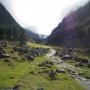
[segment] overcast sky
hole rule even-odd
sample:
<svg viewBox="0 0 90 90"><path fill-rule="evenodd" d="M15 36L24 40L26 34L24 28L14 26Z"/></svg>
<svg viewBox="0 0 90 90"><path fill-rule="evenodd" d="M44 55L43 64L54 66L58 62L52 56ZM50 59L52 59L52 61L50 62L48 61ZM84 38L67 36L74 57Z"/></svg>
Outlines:
<svg viewBox="0 0 90 90"><path fill-rule="evenodd" d="M73 10L83 5L88 1L90 0L0 0L0 2L2 2L7 9L13 16L19 24L26 28L32 29L32 30L37 32L41 34L49 35L51 32L58 24L64 17L67 13L73 9Z"/></svg>

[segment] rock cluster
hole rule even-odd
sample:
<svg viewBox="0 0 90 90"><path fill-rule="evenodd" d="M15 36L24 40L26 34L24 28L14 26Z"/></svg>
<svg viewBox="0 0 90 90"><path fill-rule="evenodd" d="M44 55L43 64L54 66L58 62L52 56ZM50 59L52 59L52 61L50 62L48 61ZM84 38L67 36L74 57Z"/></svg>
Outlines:
<svg viewBox="0 0 90 90"><path fill-rule="evenodd" d="M31 48L31 49L27 47L13 47L13 49L15 52L19 52L20 55L24 54L22 55L24 55L26 59L31 60L35 59L34 58L34 57L43 55L48 52L48 49L42 48Z"/></svg>
<svg viewBox="0 0 90 90"><path fill-rule="evenodd" d="M84 66L88 66L89 68L90 64L90 60L87 58L80 56L80 54L84 56L89 56L90 54L90 48L83 49L77 48L68 48L64 49L60 49L56 50L56 54L54 54L58 56L63 60L72 60L78 62L78 64L74 65L79 67Z"/></svg>

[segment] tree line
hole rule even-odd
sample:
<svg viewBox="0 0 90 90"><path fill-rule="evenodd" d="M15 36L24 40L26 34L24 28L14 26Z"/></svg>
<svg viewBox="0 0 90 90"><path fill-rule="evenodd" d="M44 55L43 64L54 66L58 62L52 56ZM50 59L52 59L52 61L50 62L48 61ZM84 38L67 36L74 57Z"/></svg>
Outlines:
<svg viewBox="0 0 90 90"><path fill-rule="evenodd" d="M10 26L0 25L0 40L5 40L18 41L25 41L26 39L26 32L23 28L14 26Z"/></svg>

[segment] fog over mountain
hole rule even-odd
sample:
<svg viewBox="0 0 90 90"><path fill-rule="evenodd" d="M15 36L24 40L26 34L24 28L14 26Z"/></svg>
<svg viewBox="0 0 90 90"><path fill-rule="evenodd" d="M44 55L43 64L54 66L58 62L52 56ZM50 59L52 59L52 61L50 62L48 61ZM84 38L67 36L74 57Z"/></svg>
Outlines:
<svg viewBox="0 0 90 90"><path fill-rule="evenodd" d="M3 4L15 19L20 25L26 28L31 29L32 29L33 26L35 32L37 32L41 34L44 34L49 35L53 29L54 28L58 25L58 23L62 21L62 20L71 10L75 10L81 6L83 6L85 3L89 1L90 0L61 0L63 1L59 0L36 0L38 1L34 0L0 0L1 4L2 2Z"/></svg>
<svg viewBox="0 0 90 90"><path fill-rule="evenodd" d="M53 30L51 34L47 39L48 43L57 45L61 45L67 47L90 47L90 41L89 43L90 37L90 11L89 13L90 7L90 3L89 1L86 5L80 8L75 11L68 14L62 21L62 22L59 23L57 27Z"/></svg>
<svg viewBox="0 0 90 90"><path fill-rule="evenodd" d="M5 38L9 40L12 40L12 36L13 36L13 40L17 40L21 39L22 40L26 40L30 38L31 39L35 41L39 42L45 37L41 35L39 35L36 33L32 32L33 28L31 28L32 30L29 29L29 30L20 26L20 24L15 21L15 20L11 15L1 3L0 5L0 18L1 16L0 21L0 39L3 39L1 38L5 39ZM3 33L5 30L5 35L3 35Z"/></svg>

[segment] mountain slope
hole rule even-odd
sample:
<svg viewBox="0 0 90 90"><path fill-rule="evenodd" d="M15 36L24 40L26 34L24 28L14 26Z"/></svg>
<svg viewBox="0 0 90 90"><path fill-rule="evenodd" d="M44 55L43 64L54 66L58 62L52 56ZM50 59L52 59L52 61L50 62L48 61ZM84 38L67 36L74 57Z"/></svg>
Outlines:
<svg viewBox="0 0 90 90"><path fill-rule="evenodd" d="M37 42L42 42L44 38L42 37L38 34L29 30L26 30L26 34L28 38L30 38L36 42L39 43Z"/></svg>
<svg viewBox="0 0 90 90"><path fill-rule="evenodd" d="M73 12L72 12L63 19L61 23L59 23L59 25L52 31L51 35L47 38L47 42L51 44L60 45L62 45L68 47L82 47L80 46L85 47L90 47L90 42L89 44L90 36L90 11L89 13L90 7L90 3L89 1L86 5L78 9L77 11Z"/></svg>
<svg viewBox="0 0 90 90"><path fill-rule="evenodd" d="M11 25L21 27L19 25L15 20L6 9L1 3L0 6L0 24L6 25L10 25L11 27Z"/></svg>
<svg viewBox="0 0 90 90"><path fill-rule="evenodd" d="M26 40L26 35L25 31L15 20L6 9L1 3L0 5L0 40L6 39L7 40L15 40L22 41Z"/></svg>
<svg viewBox="0 0 90 90"><path fill-rule="evenodd" d="M1 35L0 33L0 38L1 40L3 36L4 39L4 35L3 34L4 30L6 34L6 38L11 39L12 38L12 34L15 39L16 40L20 40L21 38L25 39L24 38L26 39L27 36L27 39L31 38L36 41L41 41L42 40L39 36L38 34L26 29L22 28L15 20L6 9L1 3L0 6L0 31ZM2 31L3 30L3 33Z"/></svg>

